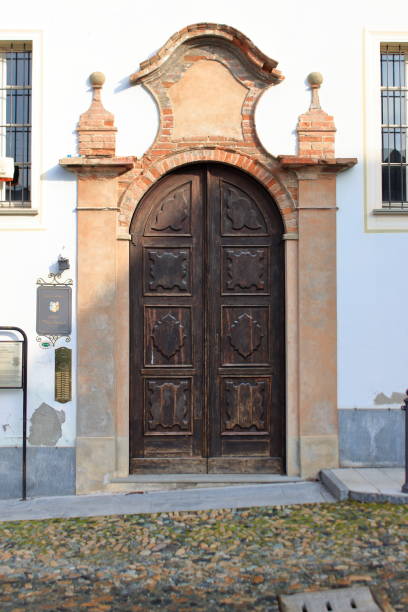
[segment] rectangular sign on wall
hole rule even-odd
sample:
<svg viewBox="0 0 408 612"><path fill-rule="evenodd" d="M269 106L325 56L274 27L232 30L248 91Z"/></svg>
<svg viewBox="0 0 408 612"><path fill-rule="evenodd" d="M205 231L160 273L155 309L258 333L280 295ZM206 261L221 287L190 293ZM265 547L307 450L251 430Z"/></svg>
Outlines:
<svg viewBox="0 0 408 612"><path fill-rule="evenodd" d="M22 351L23 343L20 341L0 341L0 388L11 389L15 389L22 388L23 384L22 377Z"/></svg>
<svg viewBox="0 0 408 612"><path fill-rule="evenodd" d="M66 336L71 334L71 328L72 292L70 287L66 286L50 286L46 285L37 287L37 321L36 330L39 335L52 336Z"/></svg>
<svg viewBox="0 0 408 612"><path fill-rule="evenodd" d="M55 400L61 403L71 401L72 397L71 393L72 391L72 353L71 349L64 347L60 347L55 350Z"/></svg>

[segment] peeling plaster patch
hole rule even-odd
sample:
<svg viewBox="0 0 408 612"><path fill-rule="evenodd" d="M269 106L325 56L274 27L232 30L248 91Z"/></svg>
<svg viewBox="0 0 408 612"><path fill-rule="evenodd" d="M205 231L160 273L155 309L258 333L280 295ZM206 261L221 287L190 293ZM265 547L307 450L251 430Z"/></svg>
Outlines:
<svg viewBox="0 0 408 612"><path fill-rule="evenodd" d="M65 422L65 412L62 410L58 411L45 403L42 403L34 412L31 418L31 425L28 440L31 445L41 446L55 446L57 442L62 436L61 424Z"/></svg>
<svg viewBox="0 0 408 612"><path fill-rule="evenodd" d="M383 393L381 392L375 397L374 402L377 405L397 404L401 404L404 400L406 396L402 393L396 392L392 392L391 396L389 397Z"/></svg>

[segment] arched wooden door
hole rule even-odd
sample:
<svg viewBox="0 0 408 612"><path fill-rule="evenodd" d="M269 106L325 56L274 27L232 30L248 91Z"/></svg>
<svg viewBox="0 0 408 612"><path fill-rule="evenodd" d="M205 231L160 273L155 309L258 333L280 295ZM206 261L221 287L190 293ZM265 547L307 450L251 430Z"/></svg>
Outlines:
<svg viewBox="0 0 408 612"><path fill-rule="evenodd" d="M283 226L278 209L269 195L257 182L242 172L220 164L186 166L160 180L146 195L136 211L131 226L132 240L130 250L131 343L130 472L281 472L284 447L285 382L284 365L284 293Z"/></svg>

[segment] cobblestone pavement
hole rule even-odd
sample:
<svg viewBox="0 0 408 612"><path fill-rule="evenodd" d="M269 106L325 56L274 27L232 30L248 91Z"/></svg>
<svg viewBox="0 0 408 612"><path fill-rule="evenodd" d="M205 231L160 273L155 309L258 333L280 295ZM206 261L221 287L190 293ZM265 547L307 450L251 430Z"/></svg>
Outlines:
<svg viewBox="0 0 408 612"><path fill-rule="evenodd" d="M186 611L251 610L278 611L276 594L359 585L373 586L387 610L408 611L408 571L407 567L408 507L388 504L365 504L354 501L334 504L171 513L77 519L61 519L4 523L0 525L0 610L19 612L30 610L147 611L158 609L181 612Z"/></svg>

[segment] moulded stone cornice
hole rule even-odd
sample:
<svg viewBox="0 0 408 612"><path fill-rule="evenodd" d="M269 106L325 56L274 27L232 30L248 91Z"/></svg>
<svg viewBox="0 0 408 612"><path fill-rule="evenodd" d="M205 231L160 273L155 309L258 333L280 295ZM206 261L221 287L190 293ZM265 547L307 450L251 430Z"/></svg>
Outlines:
<svg viewBox="0 0 408 612"><path fill-rule="evenodd" d="M140 83L152 77L153 74L160 69L181 44L196 40L208 38L217 39L233 47L248 60L257 74L263 80L271 84L277 84L285 78L277 68L278 62L270 58L260 51L244 34L232 27L227 25L212 23L198 23L186 27L176 33L158 50L154 56L145 61L141 62L139 70L130 76L130 83L135 84Z"/></svg>
<svg viewBox="0 0 408 612"><path fill-rule="evenodd" d="M308 157L289 155L284 155L277 158L282 168L290 170L297 170L309 168L328 173L339 173L352 167L358 162L357 158L344 158L316 159Z"/></svg>
<svg viewBox="0 0 408 612"><path fill-rule="evenodd" d="M92 171L109 172L110 174L121 175L134 167L134 157L67 157L59 160L59 165L65 168L66 170L74 172Z"/></svg>

